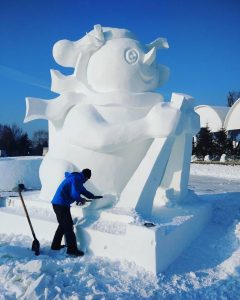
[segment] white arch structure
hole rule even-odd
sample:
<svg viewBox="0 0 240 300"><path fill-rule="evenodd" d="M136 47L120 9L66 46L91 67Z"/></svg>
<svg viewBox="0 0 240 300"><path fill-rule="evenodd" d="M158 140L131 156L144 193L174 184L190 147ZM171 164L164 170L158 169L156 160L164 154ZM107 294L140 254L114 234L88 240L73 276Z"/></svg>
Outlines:
<svg viewBox="0 0 240 300"><path fill-rule="evenodd" d="M195 107L195 112L199 114L200 118L200 124L201 128L204 128L208 126L209 128L212 132L216 132L220 131L221 128L224 127L224 122L226 118L229 114L230 108L228 107L218 106L200 105ZM240 128L240 123L239 121L239 127L237 128Z"/></svg>
<svg viewBox="0 0 240 300"><path fill-rule="evenodd" d="M225 119L224 124L224 128L227 130L239 130L240 128L240 97L233 105L230 109Z"/></svg>

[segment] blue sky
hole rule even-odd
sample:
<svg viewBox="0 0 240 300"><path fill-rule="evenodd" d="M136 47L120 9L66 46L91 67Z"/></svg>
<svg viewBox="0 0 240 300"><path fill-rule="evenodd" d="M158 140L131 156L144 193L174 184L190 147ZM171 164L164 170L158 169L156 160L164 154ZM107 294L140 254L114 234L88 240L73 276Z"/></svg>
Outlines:
<svg viewBox="0 0 240 300"><path fill-rule="evenodd" d="M188 0L121 0L117 1L103 0L41 0L0 0L0 123L9 124L16 123L31 135L33 131L47 128L47 121L34 121L27 124L23 124L25 112L25 97L29 96L48 99L53 98L57 95L50 92L50 68L65 70L54 62L52 55L52 48L55 42L61 39L77 40L87 32L91 30L94 24L100 24L104 26L126 28L132 31L142 42L147 43L160 36L168 38L170 49L159 51L158 58L159 63L168 65L172 71L169 81L159 90L168 100L172 92L179 92L192 95L196 100L196 104L225 105L228 91L240 90L240 0L204 0L200 1Z"/></svg>

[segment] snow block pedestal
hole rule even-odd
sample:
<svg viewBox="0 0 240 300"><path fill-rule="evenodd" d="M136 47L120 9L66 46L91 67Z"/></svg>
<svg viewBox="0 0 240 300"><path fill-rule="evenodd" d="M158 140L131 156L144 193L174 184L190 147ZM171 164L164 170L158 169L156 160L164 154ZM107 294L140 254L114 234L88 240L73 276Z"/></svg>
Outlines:
<svg viewBox="0 0 240 300"><path fill-rule="evenodd" d="M160 212L158 221L155 220L155 226L147 227L145 221L136 218L133 214L116 209L109 210L102 213L100 218L87 218L82 220L76 227L77 238L80 243L80 248L84 251L89 252L97 256L102 256L114 260L125 260L133 262L151 272L157 274L164 271L190 244L200 233L210 220L211 216L211 206L207 204L192 204L179 207L169 208L164 207Z"/></svg>
<svg viewBox="0 0 240 300"><path fill-rule="evenodd" d="M23 195L24 200L31 220L37 239L42 240L46 240L51 241L55 232L57 227L57 223L55 215L49 202L39 200L39 191L35 191L31 192L24 192ZM16 195L12 196L0 197L0 234L7 234L26 235L32 237L32 234L20 199L17 195L17 193L12 193Z"/></svg>
<svg viewBox="0 0 240 300"><path fill-rule="evenodd" d="M38 156L26 156L24 157L4 157L0 158L0 191L11 191L18 186L19 183L24 184L27 188L36 189L40 189L41 185L39 175L39 168L42 161L42 157Z"/></svg>
<svg viewBox="0 0 240 300"><path fill-rule="evenodd" d="M175 261L181 254L200 233L208 223L211 217L211 205L195 202L194 204L177 206L172 208L164 207L159 210L158 217L147 221L140 218L134 211L116 207L106 210L94 210L89 207L82 208L78 206L73 206L71 210L75 226L75 230L80 249L87 253L102 257L106 257L112 260L135 262L134 263L157 275L167 269L169 265ZM36 235L39 240L48 240L50 244L57 226L56 217L49 202L39 200L39 192L25 192L24 198ZM1 197L0 218L0 234L23 234L32 237L19 197ZM147 227L146 224L150 226L153 224L155 226Z"/></svg>

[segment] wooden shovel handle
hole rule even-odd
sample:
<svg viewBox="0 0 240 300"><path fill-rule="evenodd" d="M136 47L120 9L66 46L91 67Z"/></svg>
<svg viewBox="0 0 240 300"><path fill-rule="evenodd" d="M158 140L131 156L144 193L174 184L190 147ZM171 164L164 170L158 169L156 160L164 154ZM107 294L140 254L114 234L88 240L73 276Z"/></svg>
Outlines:
<svg viewBox="0 0 240 300"><path fill-rule="evenodd" d="M32 233L34 239L36 239L36 238L33 228L28 212L26 207L22 196L21 190L19 187L18 192L20 197L25 213L26 216Z"/></svg>

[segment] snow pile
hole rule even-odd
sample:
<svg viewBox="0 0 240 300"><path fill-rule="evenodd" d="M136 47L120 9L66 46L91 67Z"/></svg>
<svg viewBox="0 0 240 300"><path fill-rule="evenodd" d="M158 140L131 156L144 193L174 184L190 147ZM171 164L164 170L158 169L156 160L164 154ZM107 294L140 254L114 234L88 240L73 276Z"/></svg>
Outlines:
<svg viewBox="0 0 240 300"><path fill-rule="evenodd" d="M31 240L25 237L7 236L0 236L0 240L5 239L6 244L1 245L0 250L0 272L1 276L0 283L0 299L77 299L103 299L111 299L124 298L133 299L135 294L142 298L148 298L152 296L157 286L157 278L142 269L128 263L119 264L119 262L113 263L105 259L92 257L87 255L82 258L70 258L65 255L63 249L59 252L49 250L49 245L43 244L43 250L44 254L37 257L32 254L25 246L31 244Z"/></svg>
<svg viewBox="0 0 240 300"><path fill-rule="evenodd" d="M211 224L207 228L201 235L167 271L164 275L159 275L163 282L163 286L166 290L166 295L171 299L170 295L175 299L236 299L240 292L240 245L239 241L240 235L240 209L239 196L234 198L231 194L226 194L221 197L217 196L207 195L202 196L203 201L211 202L213 206L213 216Z"/></svg>
<svg viewBox="0 0 240 300"><path fill-rule="evenodd" d="M39 176L39 168L42 161L42 157L31 157L12 157L0 158L0 172L1 176L0 183L0 191L10 191L14 188L20 183L22 183L29 188L35 189L39 189L41 186Z"/></svg>

